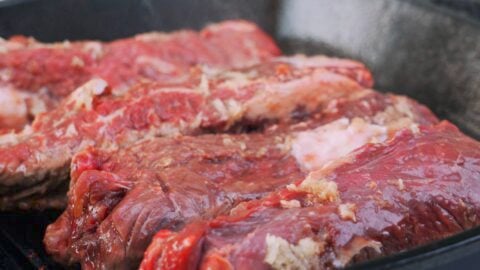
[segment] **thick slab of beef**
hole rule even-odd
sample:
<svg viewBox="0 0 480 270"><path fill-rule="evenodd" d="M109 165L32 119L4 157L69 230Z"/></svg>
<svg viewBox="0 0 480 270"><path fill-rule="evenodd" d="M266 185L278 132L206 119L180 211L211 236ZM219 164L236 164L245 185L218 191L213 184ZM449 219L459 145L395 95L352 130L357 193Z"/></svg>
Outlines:
<svg viewBox="0 0 480 270"><path fill-rule="evenodd" d="M80 262L85 269L98 268L132 268L138 265L144 251L156 231L160 229L178 230L190 221L201 218L210 218L227 211L242 201L254 199L296 180L304 178L306 172L324 167L356 148L370 141L384 141L396 131L402 128L416 129L416 123L434 123L437 119L423 107L404 97L387 96L371 91L364 90L345 98L334 99L309 122L288 127L280 125L260 134L256 133L237 135L203 135L195 137L159 138L148 140L118 151L103 151L90 149L76 155L72 163L71 182L68 207L59 219L48 228L45 238L46 249L57 259L67 263Z"/></svg>
<svg viewBox="0 0 480 270"><path fill-rule="evenodd" d="M170 33L149 33L107 43L93 41L67 42L51 44L45 44L17 37L13 40L0 42L0 128L20 128L38 113L54 108L59 101L88 80L98 77L105 79L116 91L121 91L136 82L147 79L158 81L176 81L184 79L184 74L189 67L198 63L219 68L238 68L252 65L279 55L280 51L272 39L255 25L244 21L227 21L208 26L199 32L186 30Z"/></svg>
<svg viewBox="0 0 480 270"><path fill-rule="evenodd" d="M304 180L272 193L263 199L240 204L227 215L205 222L192 223L179 232L164 230L158 233L145 254L141 269L321 269L338 268L375 257L394 253L452 235L480 224L480 143L462 134L451 123L443 122L435 126L423 127L416 131L404 131L386 143L366 145L352 153L349 158L328 168L313 172Z"/></svg>
<svg viewBox="0 0 480 270"><path fill-rule="evenodd" d="M296 115L295 112L309 113L336 97L348 96L356 92L363 91L363 86L358 82L343 74L342 68L352 66L350 61L321 57L307 58L299 56L296 57L275 59L256 66L239 70L217 71L210 68L198 68L190 70L189 79L183 84L142 83L130 89L122 95L112 94L104 80L93 80L78 89L67 98L55 109L38 117L30 127L19 133L0 135L0 208L20 207L24 208L49 206L43 196L65 184L68 177L69 165L72 155L90 146L113 149L131 144L143 138L158 136L175 136L181 134L194 134L213 131L223 131L235 124L282 120L286 121ZM363 67L359 71L362 75L364 71ZM56 201L51 203L58 206Z"/></svg>

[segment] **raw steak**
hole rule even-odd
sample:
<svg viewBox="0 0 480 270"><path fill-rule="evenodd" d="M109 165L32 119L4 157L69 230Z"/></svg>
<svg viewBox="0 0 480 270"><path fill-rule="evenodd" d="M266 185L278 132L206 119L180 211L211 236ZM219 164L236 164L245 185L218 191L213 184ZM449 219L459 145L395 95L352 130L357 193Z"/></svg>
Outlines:
<svg viewBox="0 0 480 270"><path fill-rule="evenodd" d="M0 41L0 128L21 128L37 114L54 108L61 99L92 78L100 77L106 80L113 87L114 91L121 91L139 80L151 79L157 81L176 81L184 79L183 75L192 65L201 64L219 68L236 68L250 66L278 55L280 52L273 40L255 25L244 21L228 21L211 25L198 32L186 30L170 33L149 33L108 43L93 41L69 42L45 44L19 37L9 41Z"/></svg>
<svg viewBox="0 0 480 270"><path fill-rule="evenodd" d="M230 213L207 222L194 222L179 232L164 229L158 233L145 254L141 269L317 269L338 268L375 257L394 253L460 232L480 224L480 143L464 135L447 121L434 126L423 127L415 131L405 130L386 143L370 144L358 149L341 162L310 174L304 180L272 193L261 200L254 200L237 206Z"/></svg>
<svg viewBox="0 0 480 270"><path fill-rule="evenodd" d="M90 146L113 149L131 144L141 139L156 136L171 136L225 130L236 123L259 123L263 121L288 120L298 111L308 114L332 99L363 91L363 85L350 77L363 78L366 71L363 66L348 61L321 57L308 58L301 56L275 59L253 67L222 72L208 68L199 67L190 69L188 80L181 84L141 83L131 88L121 96L112 94L105 81L97 79L89 82L75 91L55 109L36 118L31 126L18 133L0 135L0 209L17 207L24 208L39 208L48 207L49 200L44 200L43 196L67 183L70 161L73 154ZM344 76L344 70L350 70L349 76ZM351 70L358 70L360 75L355 75ZM59 205L55 200L52 205Z"/></svg>
<svg viewBox="0 0 480 270"><path fill-rule="evenodd" d="M115 268L126 269L138 266L143 253L155 232L161 229L178 230L190 221L200 218L210 218L226 212L240 202L261 197L266 193L305 177L306 172L324 167L365 143L383 141L400 129L405 128L417 129L416 123L434 123L437 119L423 107L408 99L391 95L387 96L371 91L358 91L347 98L334 99L312 120L303 124L272 127L264 133L233 135L222 134L172 138L157 138L140 142L130 147L116 151L89 149L76 155L72 163L71 182L68 207L59 219L48 227L45 238L46 248L56 259L65 263L81 262L83 269L108 269Z"/></svg>

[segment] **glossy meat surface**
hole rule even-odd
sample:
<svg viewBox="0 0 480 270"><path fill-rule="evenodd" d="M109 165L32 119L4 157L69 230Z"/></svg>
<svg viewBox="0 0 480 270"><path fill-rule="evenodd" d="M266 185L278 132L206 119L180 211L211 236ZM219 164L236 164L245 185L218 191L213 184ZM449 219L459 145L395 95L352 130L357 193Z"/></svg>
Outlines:
<svg viewBox="0 0 480 270"><path fill-rule="evenodd" d="M436 119L420 105L403 97L384 95L368 90L361 90L347 98L332 99L311 121L291 126L281 124L262 133L235 135L203 135L195 137L157 138L138 143L128 148L117 151L104 151L89 149L75 156L72 163L71 182L68 207L59 219L46 230L45 243L48 251L57 259L66 263L80 262L84 268L132 268L138 265L143 253L155 232L161 229L180 230L185 224L200 218L212 218L228 211L240 202L259 198L271 191L303 178L309 170L322 168L358 147L373 140L383 141L402 128L416 128L418 123L435 123ZM351 133L360 134L358 138L347 144L340 140L335 141L323 135L333 133L348 137ZM337 151L329 152L304 152L297 149L319 149L331 147L333 143Z"/></svg>
<svg viewBox="0 0 480 270"><path fill-rule="evenodd" d="M193 222L179 232L164 229L158 233L145 254L141 269L285 269L321 269L340 268L363 260L394 253L439 239L479 225L480 203L480 143L464 135L447 121L430 127L420 127L418 131L404 130L387 142L376 144L368 144L354 151L345 160L327 168L312 172L304 179L272 193L259 200L254 200L238 205L227 214L208 221Z"/></svg>
<svg viewBox="0 0 480 270"><path fill-rule="evenodd" d="M122 91L138 81L148 80L177 82L183 79L190 66L200 64L218 68L239 68L253 65L279 55L280 51L272 39L255 25L244 21L227 21L208 26L199 32L185 30L171 33L149 33L107 43L92 41L68 42L49 44L40 43L25 38L17 37L10 41L0 41L0 97L5 97L0 99L0 128L10 128L19 129L40 113L54 108L60 100L91 79L100 77L107 81L115 91Z"/></svg>
<svg viewBox="0 0 480 270"><path fill-rule="evenodd" d="M200 67L190 69L187 80L183 83L173 84L147 82L138 84L121 95L113 93L105 81L97 79L91 81L79 88L63 101L57 108L37 117L31 126L18 133L8 133L0 136L0 208L43 208L44 204L37 204L38 199L42 199L52 190L64 185L69 173L69 163L73 154L90 146L108 149L115 149L132 144L141 139L162 136L176 136L182 134L196 134L214 131L223 131L236 124L240 125L244 122L261 124L266 121L282 121L287 122L300 110L308 115L333 99L365 91L360 83L336 70L338 68L352 68L363 74L366 70L362 65L346 60L332 59L320 56L308 58L303 56L296 56L289 58L273 59L262 64L247 68L223 71Z"/></svg>

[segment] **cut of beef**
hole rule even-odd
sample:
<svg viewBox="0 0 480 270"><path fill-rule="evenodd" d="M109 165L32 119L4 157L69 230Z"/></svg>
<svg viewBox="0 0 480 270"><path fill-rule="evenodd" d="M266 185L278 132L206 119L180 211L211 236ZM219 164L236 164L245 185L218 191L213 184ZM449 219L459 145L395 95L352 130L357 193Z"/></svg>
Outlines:
<svg viewBox="0 0 480 270"><path fill-rule="evenodd" d="M104 79L117 91L121 91L139 80L151 79L157 81L176 81L184 79L183 75L191 65L202 64L219 68L239 68L255 64L281 54L273 40L255 25L244 21L227 21L209 26L198 32L185 30L168 34L160 33L150 33L108 43L93 41L69 42L50 44L44 44L24 38L17 37L10 41L0 41L0 128L21 128L32 117L40 113L54 108L58 101L92 78L99 77Z"/></svg>
<svg viewBox="0 0 480 270"><path fill-rule="evenodd" d="M345 154L366 143L384 141L401 128L417 129L416 123L435 123L437 119L423 107L403 97L384 95L368 90L359 90L346 97L330 100L317 115L308 122L291 126L278 125L269 129L264 133L233 135L203 135L195 137L161 138L150 139L117 151L89 149L75 156L72 165L68 207L59 219L46 230L45 243L47 250L58 260L67 263L80 262L85 269L133 268L138 265L146 248L155 232L161 229L179 230L187 223L200 218L212 218L229 210L240 202L260 198L266 193L305 177L306 172L330 166Z"/></svg>
<svg viewBox="0 0 480 270"><path fill-rule="evenodd" d="M163 230L158 233L145 254L141 269L316 269L337 268L375 257L394 253L439 239L479 225L480 203L480 143L462 134L451 123L443 122L437 125L412 131L406 129L387 142L366 145L351 154L341 162L311 173L302 181L292 184L261 199L243 203L231 210L229 215L218 217L210 221L195 222L187 226L181 231Z"/></svg>
<svg viewBox="0 0 480 270"><path fill-rule="evenodd" d="M287 120L299 110L308 114L335 98L345 97L366 91L361 84L368 73L363 66L350 61L318 57L307 58L302 56L276 59L248 68L221 72L208 68L200 67L191 69L185 82L180 84L166 84L147 82L136 85L121 95L110 92L105 81L97 79L89 82L75 91L55 109L36 118L32 125L19 133L11 133L0 136L0 208L22 208L41 207L49 204L43 199L46 194L64 184L68 177L69 163L73 154L90 146L113 149L131 144L141 139L157 136L173 136L181 134L196 134L208 131L218 131L225 130L236 123L259 123L263 121ZM360 79L359 83L351 78Z"/></svg>

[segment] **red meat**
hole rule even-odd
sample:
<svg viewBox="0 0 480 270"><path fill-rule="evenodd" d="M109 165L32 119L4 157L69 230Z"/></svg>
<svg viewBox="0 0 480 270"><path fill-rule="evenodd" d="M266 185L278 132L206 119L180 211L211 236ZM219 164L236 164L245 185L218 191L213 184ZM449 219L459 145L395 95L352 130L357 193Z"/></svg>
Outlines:
<svg viewBox="0 0 480 270"><path fill-rule="evenodd" d="M110 93L104 80L93 80L76 90L55 109L36 118L31 127L15 134L3 134L0 138L0 208L31 207L43 208L45 203L59 203L45 201L44 196L66 184L71 156L89 146L112 149L129 145L141 139L158 136L175 136L181 134L195 134L213 131L223 131L236 124L241 125L245 123L261 125L264 121L287 121L299 110L308 114L332 99L364 91L359 83L343 75L330 70L332 66L359 68L359 72L364 72L364 67L351 62L332 59L332 63L325 57L306 58L299 56L290 59L290 64L286 59L272 60L257 66L248 68L221 72L210 68L191 68L187 80L181 84L164 84L148 82L139 84L131 88L122 95Z"/></svg>
<svg viewBox="0 0 480 270"><path fill-rule="evenodd" d="M480 203L480 144L464 135L447 121L434 126L421 128L417 132L405 131L386 143L365 145L337 164L312 173L302 181L292 184L261 199L241 204L231 210L229 215L218 217L210 221L194 222L179 232L164 230L159 232L145 254L141 269L269 269L273 268L318 269L338 268L371 258L390 254L430 242L479 225Z"/></svg>
<svg viewBox="0 0 480 270"><path fill-rule="evenodd" d="M218 134L193 137L159 138L144 141L118 151L89 149L76 155L72 163L71 181L68 207L61 217L46 230L45 243L47 249L56 259L67 263L80 262L84 268L131 268L137 266L154 233L160 229L178 230L191 221L200 218L211 218L226 212L240 202L262 197L267 193L303 177L309 171L327 166L352 150L370 141L383 141L400 129L405 128L417 129L416 123L436 122L435 118L419 105L403 97L385 96L375 92L363 90L351 94L349 98L334 99L311 121L293 126L280 125L262 133L236 135ZM351 139L352 134L357 135L356 139Z"/></svg>
<svg viewBox="0 0 480 270"><path fill-rule="evenodd" d="M279 55L280 51L270 37L253 24L245 21L227 21L209 26L198 32L184 30L168 34L160 33L150 33L108 43L93 41L69 42L50 44L44 44L18 37L10 41L1 41L0 50L0 128L21 128L40 112L48 111L56 106L59 100L65 97L78 87L92 78L101 77L111 84L116 92L124 90L134 83L147 79L158 81L181 81L191 65L202 64L218 68L238 68L252 65Z"/></svg>

